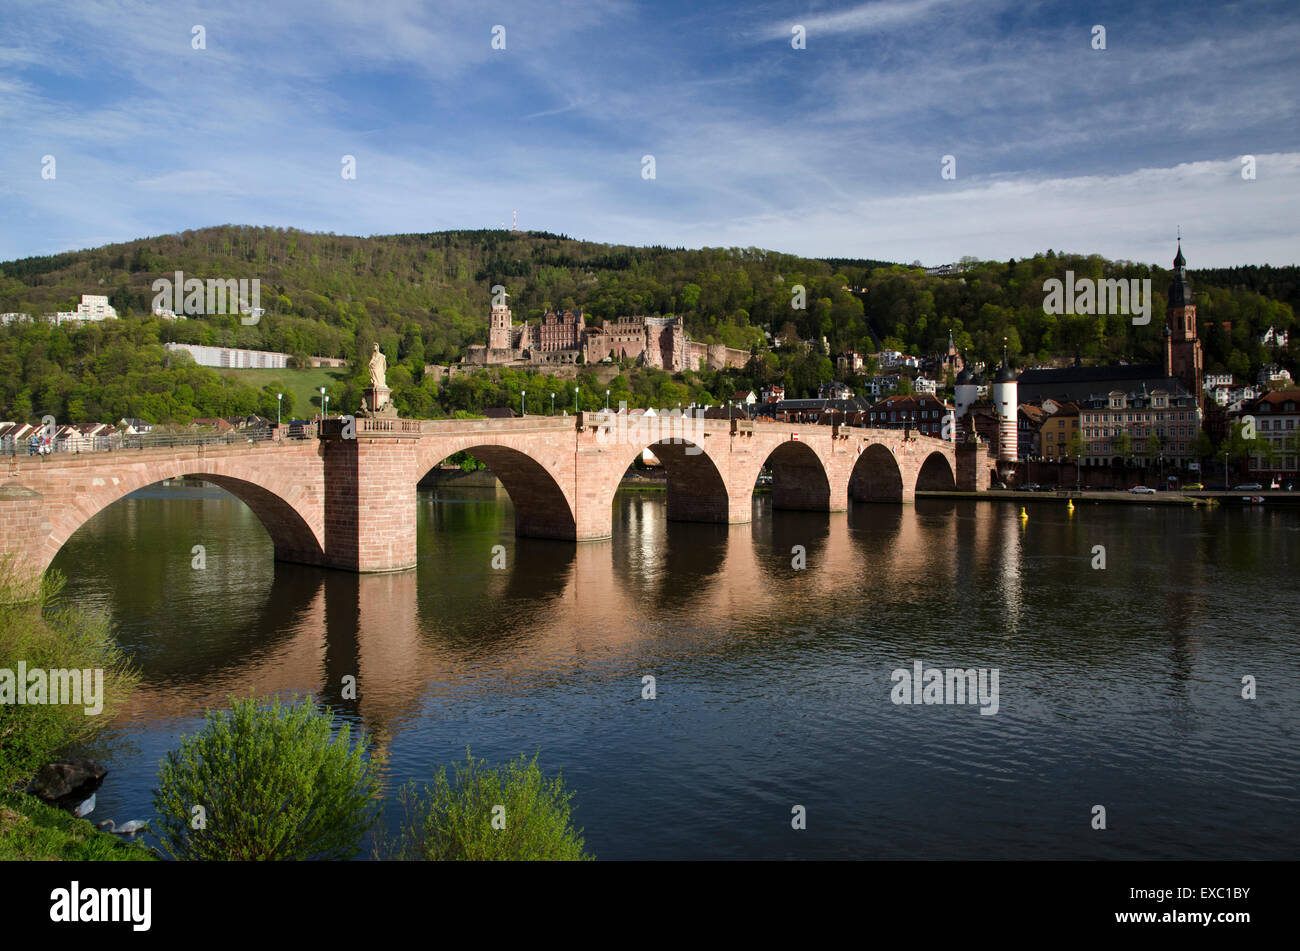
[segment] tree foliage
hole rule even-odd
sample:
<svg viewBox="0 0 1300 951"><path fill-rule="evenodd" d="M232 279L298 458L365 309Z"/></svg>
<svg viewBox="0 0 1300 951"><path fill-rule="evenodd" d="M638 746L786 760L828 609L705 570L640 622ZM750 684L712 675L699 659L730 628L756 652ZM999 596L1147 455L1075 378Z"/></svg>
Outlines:
<svg viewBox="0 0 1300 951"><path fill-rule="evenodd" d="M444 392L423 377L425 364L456 362L470 344L486 344L492 287L500 283L510 294L515 321L538 320L548 307L583 308L590 323L634 315L677 314L694 340L752 351L765 349L770 335L787 338L775 357L739 380L744 386L783 381L791 396L808 395L833 374L821 360L847 350L870 353L885 345L922 355L946 348L949 331L968 359L996 363L1003 344L1022 363L1079 355L1084 361L1160 361L1169 271L1148 265L1052 251L1019 261L968 261L957 275L928 275L918 268L867 260L813 259L753 248L682 249L604 245L541 232L461 231L362 238L285 229L221 226L71 253L0 263L0 312L40 313L72 309L82 292L106 292L124 320L77 328L17 324L0 329L0 416L109 422L127 415L157 422L267 410L266 393L226 380L213 371L169 363L160 345L169 342L208 344L346 358L351 362L351 378L331 392L331 405L353 410L359 404L370 348L377 342L388 358L394 403L407 415L427 417L477 407L471 395ZM1244 380L1270 361L1297 372L1294 348L1275 350L1257 342L1265 329L1295 330L1294 308L1300 303L1300 267L1191 271L1207 372L1230 371ZM260 279L265 313L255 325L244 325L236 314L165 322L152 316L153 280L173 277L178 269L189 279ZM1043 282L1069 270L1078 278L1152 280L1151 322L1137 327L1127 315L1045 314ZM710 382L697 391L724 395Z"/></svg>
<svg viewBox="0 0 1300 951"><path fill-rule="evenodd" d="M85 709L94 705L83 693L81 705L65 703L16 704L11 697L0 703L0 790L26 780L67 746L90 740L104 730L140 680L120 648L106 618L60 601L64 580L57 572L47 572L42 579L33 579L21 566L9 558L0 560L0 669L16 672L21 661L28 670L103 671L102 709L88 716ZM14 683L17 690L28 686Z"/></svg>
<svg viewBox="0 0 1300 951"><path fill-rule="evenodd" d="M232 699L231 711L207 711L204 729L183 739L179 749L168 753L161 766L153 804L159 816L155 829L167 852L175 858L213 860L290 860L351 858L360 852L362 836L377 822L379 787L377 764L366 756L368 741L362 735L354 746L349 744L350 726L345 723L335 731L333 715L317 711L308 701L282 706L278 700L262 708L255 699ZM196 821L195 807L202 807L201 821Z"/></svg>
<svg viewBox="0 0 1300 951"><path fill-rule="evenodd" d="M523 755L501 767L491 767L484 761L477 761L466 751L466 763L455 765L449 781L446 767L439 768L432 785L419 792L413 783L403 788L400 799L405 814L401 832L388 846L388 858L403 859L491 861L581 860L595 857L584 853L582 832L571 823L571 792L566 790L560 776L545 778L534 757L530 762Z"/></svg>

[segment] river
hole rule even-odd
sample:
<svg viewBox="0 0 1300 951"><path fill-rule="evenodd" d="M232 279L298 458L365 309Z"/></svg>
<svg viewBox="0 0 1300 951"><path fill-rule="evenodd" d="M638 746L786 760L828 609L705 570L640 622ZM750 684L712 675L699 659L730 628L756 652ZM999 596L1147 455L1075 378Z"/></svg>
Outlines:
<svg viewBox="0 0 1300 951"><path fill-rule="evenodd" d="M563 772L588 849L602 859L795 858L970 859L1088 858L1295 859L1300 851L1300 691L1295 579L1300 557L1300 510L1083 505L1030 503L1025 523L1012 503L919 499L915 505L857 504L846 514L775 512L759 497L751 525L723 526L667 522L663 493L619 492L611 541L578 544L514 538L510 501L501 489L443 489L419 494L419 567L397 575L365 576L273 562L271 541L251 511L221 489L153 486L103 510L68 542L52 566L69 577L65 597L110 615L144 682L94 754L111 768L91 819L148 819L159 760L230 694L311 693L369 733L386 753L389 789L472 752L495 762L539 750L542 769ZM924 667L997 671L997 705L894 703L894 671ZM804 806L807 829L792 829L793 807ZM344 676L357 677L357 699L344 699ZM1242 699L1245 676L1256 678L1258 698ZM206 568L193 569L193 545L205 546ZM1092 828L1095 805L1105 806L1106 829ZM642 699L645 676L654 677L655 699ZM494 567L494 546L504 546L504 567Z"/></svg>

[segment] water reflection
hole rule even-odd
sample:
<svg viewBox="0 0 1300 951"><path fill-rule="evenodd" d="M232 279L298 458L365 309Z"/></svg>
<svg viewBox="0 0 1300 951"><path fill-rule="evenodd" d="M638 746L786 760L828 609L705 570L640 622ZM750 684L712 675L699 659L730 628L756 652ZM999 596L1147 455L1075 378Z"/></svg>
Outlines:
<svg viewBox="0 0 1300 951"><path fill-rule="evenodd" d="M133 497L103 511L69 542L54 565L70 575L67 596L110 612L145 678L120 724L140 753L123 752L101 800L144 814L156 757L207 707L224 707L227 694L311 692L376 737L397 783L465 750L503 755L542 748L580 789L590 841L604 857L842 856L871 841L874 854L914 857L1225 855L1247 842L1260 857L1294 831L1300 766L1291 736L1297 689L1277 682L1269 705L1240 701L1240 674L1294 669L1298 653L1289 567L1300 553L1300 513L1125 509L1032 505L1024 525L1017 506L920 499L915 505L855 504L845 513L775 512L759 501L749 526L669 522L662 496L635 493L617 498L612 540L578 544L514 537L508 498L487 489L420 495L416 570L368 576L274 563L270 541L247 509L224 493ZM1002 671L999 715L890 704L890 672L918 660L932 666L997 667ZM1080 802L1112 801L1142 816L1141 841L1079 837L1064 817ZM792 795L814 803L823 818L796 847L781 837ZM1231 837L1205 824L1201 802L1236 800ZM640 677L657 676L661 698L639 702ZM207 569L191 568L193 544L207 546ZM1106 547L1106 569L1091 567L1096 545ZM982 833L990 808L1001 817L994 832ZM796 545L804 548L805 568L792 566ZM717 814L737 817L720 832Z"/></svg>

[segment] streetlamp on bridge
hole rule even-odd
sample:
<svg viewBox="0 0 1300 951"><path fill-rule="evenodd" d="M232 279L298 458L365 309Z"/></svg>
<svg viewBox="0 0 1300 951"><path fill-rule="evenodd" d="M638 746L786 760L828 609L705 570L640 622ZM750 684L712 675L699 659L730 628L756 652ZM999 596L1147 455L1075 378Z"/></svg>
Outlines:
<svg viewBox="0 0 1300 951"><path fill-rule="evenodd" d="M550 394L552 407L552 411L551 415L554 416L555 402L555 395L557 395L553 392Z"/></svg>
<svg viewBox="0 0 1300 951"><path fill-rule="evenodd" d="M609 407L610 389L606 388L606 404L605 409L607 413L609 411Z"/></svg>
<svg viewBox="0 0 1300 951"><path fill-rule="evenodd" d="M326 389L323 385L319 390L322 397L322 407L321 418L323 423L327 410L328 397L326 395Z"/></svg>
<svg viewBox="0 0 1300 951"><path fill-rule="evenodd" d="M525 400L526 394L526 390L521 390L521 417L526 416Z"/></svg>
<svg viewBox="0 0 1300 951"><path fill-rule="evenodd" d="M281 423L281 402L283 397L283 393L277 393L277 429Z"/></svg>
<svg viewBox="0 0 1300 951"><path fill-rule="evenodd" d="M579 410L579 388L575 387L574 391L575 395L575 415Z"/></svg>

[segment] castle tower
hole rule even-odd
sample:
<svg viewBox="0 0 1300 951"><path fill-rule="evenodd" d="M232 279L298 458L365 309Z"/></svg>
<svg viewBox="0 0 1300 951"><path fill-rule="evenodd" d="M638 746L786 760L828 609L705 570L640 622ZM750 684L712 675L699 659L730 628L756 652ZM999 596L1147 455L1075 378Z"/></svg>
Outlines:
<svg viewBox="0 0 1300 951"><path fill-rule="evenodd" d="M500 303L493 303L490 314L489 349L506 350L511 349L512 325L512 315L508 303L504 301Z"/></svg>
<svg viewBox="0 0 1300 951"><path fill-rule="evenodd" d="M1203 410L1203 356L1202 345L1197 335L1196 308L1192 301L1192 293L1186 271L1186 263L1181 251L1181 241L1179 241L1177 253L1173 262L1174 274L1168 293L1167 318L1164 334L1165 352L1164 368L1166 376L1177 377L1196 397L1199 405Z"/></svg>

